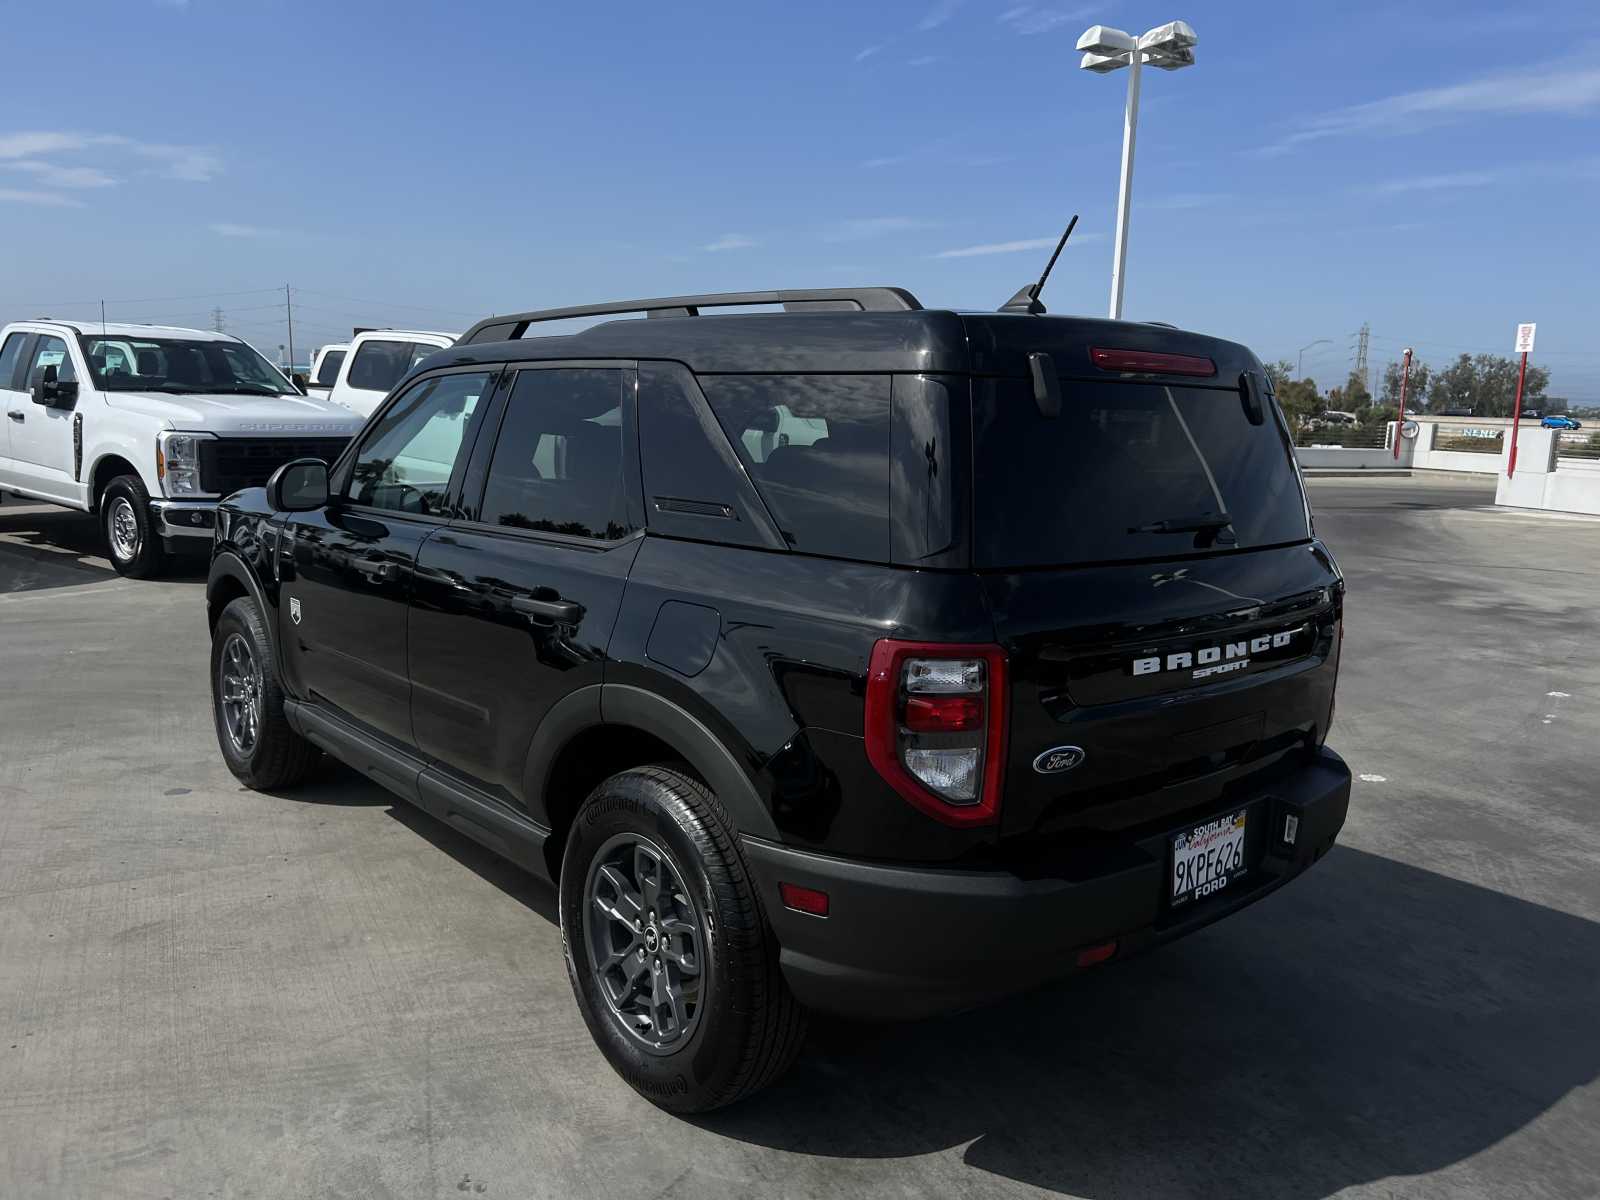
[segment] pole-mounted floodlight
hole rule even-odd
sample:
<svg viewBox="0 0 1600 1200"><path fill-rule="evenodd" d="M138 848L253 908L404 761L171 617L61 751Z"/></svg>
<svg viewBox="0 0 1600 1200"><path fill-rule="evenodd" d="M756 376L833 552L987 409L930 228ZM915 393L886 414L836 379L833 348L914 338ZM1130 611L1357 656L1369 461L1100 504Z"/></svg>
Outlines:
<svg viewBox="0 0 1600 1200"><path fill-rule="evenodd" d="M1179 70L1195 63L1194 49L1198 39L1192 27L1184 21L1171 21L1136 38L1126 32L1101 25L1093 26L1078 38L1077 49L1084 52L1079 67L1095 73L1108 74L1124 67L1131 67L1126 105L1110 310L1110 317L1120 320L1122 313L1128 221L1142 65L1146 64L1167 71Z"/></svg>

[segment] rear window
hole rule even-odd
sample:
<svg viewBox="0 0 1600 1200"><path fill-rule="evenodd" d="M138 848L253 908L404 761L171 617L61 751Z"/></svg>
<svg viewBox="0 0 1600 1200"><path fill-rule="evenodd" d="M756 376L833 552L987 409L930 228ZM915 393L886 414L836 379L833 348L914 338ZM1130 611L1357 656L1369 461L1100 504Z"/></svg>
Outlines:
<svg viewBox="0 0 1600 1200"><path fill-rule="evenodd" d="M1250 423L1238 390L1062 379L1062 410L1056 418L1041 417L1028 381L978 380L974 387L975 525L978 566L998 567L1069 564L1169 557L1295 542L1309 537L1303 495L1282 429L1271 410L1262 424Z"/></svg>
<svg viewBox="0 0 1600 1200"><path fill-rule="evenodd" d="M701 383L713 411L742 460L785 539L796 551L883 562L890 558L890 468L891 378L886 375L701 376Z"/></svg>
<svg viewBox="0 0 1600 1200"><path fill-rule="evenodd" d="M332 386L336 381L339 369L347 353L342 350L327 352L318 365L314 384L318 386Z"/></svg>
<svg viewBox="0 0 1600 1200"><path fill-rule="evenodd" d="M372 340L364 343L356 350L346 384L354 388L386 392L418 362L439 350L438 346L407 341L392 340Z"/></svg>

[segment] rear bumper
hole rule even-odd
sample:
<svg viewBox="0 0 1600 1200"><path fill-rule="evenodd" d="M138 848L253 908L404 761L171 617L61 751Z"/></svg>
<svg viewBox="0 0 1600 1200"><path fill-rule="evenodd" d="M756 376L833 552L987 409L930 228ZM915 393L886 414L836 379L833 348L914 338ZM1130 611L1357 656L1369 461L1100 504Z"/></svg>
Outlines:
<svg viewBox="0 0 1600 1200"><path fill-rule="evenodd" d="M792 991L809 1007L851 1017L875 1019L917 1018L995 1000L1074 970L1077 950L1115 940L1119 958L1201 928L1267 895L1309 867L1331 847L1346 818L1351 774L1340 756L1325 749L1304 766L1227 808L1247 807L1264 832L1251 870L1219 894L1174 908L1167 901L1169 836L1187 825L1141 838L1127 864L1087 879L1023 878L1011 873L897 867L837 859L746 837L744 844L781 947L781 965ZM782 907L777 896L780 881L828 892L830 915L821 919ZM1291 815L1298 826L1293 845L1282 840Z"/></svg>

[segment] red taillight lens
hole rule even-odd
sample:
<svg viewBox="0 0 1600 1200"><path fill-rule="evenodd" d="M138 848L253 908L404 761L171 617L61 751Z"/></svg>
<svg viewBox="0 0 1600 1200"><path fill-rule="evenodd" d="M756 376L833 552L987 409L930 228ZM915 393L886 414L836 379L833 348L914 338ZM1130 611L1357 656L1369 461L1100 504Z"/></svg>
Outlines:
<svg viewBox="0 0 1600 1200"><path fill-rule="evenodd" d="M1212 358L1122 349L1094 347L1089 350L1091 360L1098 367L1104 370L1128 373L1157 374L1208 377L1216 375L1216 368Z"/></svg>
<svg viewBox="0 0 1600 1200"><path fill-rule="evenodd" d="M865 738L869 761L891 786L918 809L948 824L964 827L991 824L997 821L1003 775L1007 710L1006 658L999 646L908 642L885 638L874 645L870 663L865 708Z"/></svg>
<svg viewBox="0 0 1600 1200"><path fill-rule="evenodd" d="M983 705L980 699L968 696L940 696L932 697L910 696L905 700L904 719L906 727L915 732L959 732L977 729L983 721Z"/></svg>

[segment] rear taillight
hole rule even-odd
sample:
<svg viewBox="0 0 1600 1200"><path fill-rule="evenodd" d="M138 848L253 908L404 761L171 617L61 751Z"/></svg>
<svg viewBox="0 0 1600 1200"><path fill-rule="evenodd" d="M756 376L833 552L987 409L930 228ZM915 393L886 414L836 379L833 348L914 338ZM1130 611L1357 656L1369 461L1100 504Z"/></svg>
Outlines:
<svg viewBox="0 0 1600 1200"><path fill-rule="evenodd" d="M865 736L868 758L878 773L915 807L947 824L966 827L995 823L998 817L1003 776L1006 723L1006 658L998 646L910 642L884 638L876 643L871 656L865 707Z"/></svg>
<svg viewBox="0 0 1600 1200"><path fill-rule="evenodd" d="M1216 375L1215 363L1208 357L1203 357L1113 348L1093 347L1089 352L1091 360L1096 366L1104 370L1128 373L1173 375L1208 377Z"/></svg>

